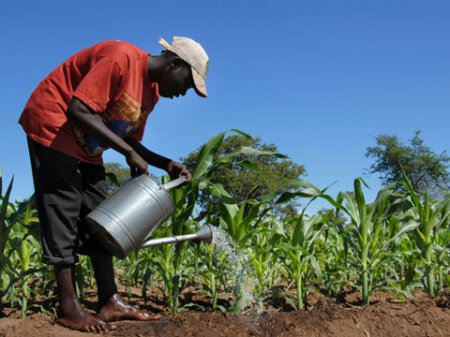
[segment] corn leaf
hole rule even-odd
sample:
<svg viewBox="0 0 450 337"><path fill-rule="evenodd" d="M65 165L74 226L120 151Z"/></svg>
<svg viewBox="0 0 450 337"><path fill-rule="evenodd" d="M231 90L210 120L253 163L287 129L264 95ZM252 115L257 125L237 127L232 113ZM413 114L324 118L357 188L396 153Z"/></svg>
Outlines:
<svg viewBox="0 0 450 337"><path fill-rule="evenodd" d="M195 171L193 175L193 179L198 179L206 174L212 165L214 156L218 151L224 140L225 132L222 132L212 137L207 143L205 143L202 147L200 151L197 165Z"/></svg>

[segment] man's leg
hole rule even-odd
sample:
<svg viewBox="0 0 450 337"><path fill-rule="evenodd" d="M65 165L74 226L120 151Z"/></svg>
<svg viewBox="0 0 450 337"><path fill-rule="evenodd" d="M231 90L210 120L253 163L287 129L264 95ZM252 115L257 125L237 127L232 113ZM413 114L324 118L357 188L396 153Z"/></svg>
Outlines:
<svg viewBox="0 0 450 337"><path fill-rule="evenodd" d="M115 283L113 264L112 259L112 255L106 254L97 253L90 255L90 257L93 267L97 285L98 293L98 310L104 307L104 306L114 295L118 293L117 287Z"/></svg>
<svg viewBox="0 0 450 337"><path fill-rule="evenodd" d="M137 320L141 321L156 320L161 318L161 315L151 315L147 312L139 309L136 307L131 305L122 299L117 290L114 280L114 275L112 259L112 255L96 254L90 255L93 266L98 288L99 306L98 317L104 321L109 322L121 320Z"/></svg>
<svg viewBox="0 0 450 337"><path fill-rule="evenodd" d="M107 197L105 182L105 176L104 167L83 163L79 166L82 177L83 189L83 197L81 214L81 219L79 226L80 239L82 240L82 246L79 252L90 256L92 262L98 290L98 317L107 322L122 320L152 320L159 319L161 315L151 315L147 312L132 306L122 299L118 292L114 279L113 258L111 254L94 238L90 234L86 224L82 221L84 217Z"/></svg>
<svg viewBox="0 0 450 337"><path fill-rule="evenodd" d="M41 227L44 262L55 266L59 305L57 323L72 329L93 332L105 332L112 328L102 321L84 310L80 304L74 286L74 265L76 261L75 253L77 236L77 222L81 205L81 181L78 171L78 161L70 157L42 146L28 138L29 150L36 195L36 200Z"/></svg>
<svg viewBox="0 0 450 337"><path fill-rule="evenodd" d="M74 273L74 265L68 265L66 266L55 266L56 277L59 303L57 323L71 329L97 333L102 333L107 332L114 327L107 324L103 321L90 314L82 308L79 301L75 290L73 277Z"/></svg>

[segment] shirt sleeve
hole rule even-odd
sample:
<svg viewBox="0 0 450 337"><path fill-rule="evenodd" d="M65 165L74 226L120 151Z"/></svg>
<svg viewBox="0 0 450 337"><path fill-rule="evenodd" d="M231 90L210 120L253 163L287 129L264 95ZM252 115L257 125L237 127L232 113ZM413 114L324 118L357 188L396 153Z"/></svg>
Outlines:
<svg viewBox="0 0 450 337"><path fill-rule="evenodd" d="M105 111L108 103L115 95L120 86L122 76L122 72L119 66L115 60L109 57L103 57L97 61L85 75L74 92L73 96L79 99L88 106L95 112L100 113Z"/></svg>

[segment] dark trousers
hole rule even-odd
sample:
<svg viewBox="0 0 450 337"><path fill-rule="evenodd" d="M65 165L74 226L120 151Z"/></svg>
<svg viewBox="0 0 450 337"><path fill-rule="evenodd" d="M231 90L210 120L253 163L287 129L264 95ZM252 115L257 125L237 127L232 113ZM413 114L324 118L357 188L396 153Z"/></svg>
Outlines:
<svg viewBox="0 0 450 337"><path fill-rule="evenodd" d="M85 163L59 152L43 146L28 138L28 144L35 188L35 193L42 234L43 259L46 264L63 265L72 264L77 261L77 254L91 255L100 253L109 254L94 237L90 235L89 230L83 220L86 215L107 197L105 182L105 171L103 166L89 164Z"/></svg>

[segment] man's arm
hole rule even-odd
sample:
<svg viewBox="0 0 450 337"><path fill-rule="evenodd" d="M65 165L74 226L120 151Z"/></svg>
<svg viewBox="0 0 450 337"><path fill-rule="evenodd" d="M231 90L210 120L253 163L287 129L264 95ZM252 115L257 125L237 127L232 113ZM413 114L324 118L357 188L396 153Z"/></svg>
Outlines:
<svg viewBox="0 0 450 337"><path fill-rule="evenodd" d="M137 168L140 173L148 173L147 164L143 158L126 142L109 129L105 125L98 114L94 113L88 106L76 98L74 98L70 103L66 113L68 120L87 134L93 136L103 144L114 149L125 156L128 164Z"/></svg>
<svg viewBox="0 0 450 337"><path fill-rule="evenodd" d="M153 166L167 171L172 179L177 178L183 175L187 180L191 182L192 176L185 166L168 158L162 156L148 149L138 141L129 137L124 139L147 163ZM130 166L130 167L133 172L133 167Z"/></svg>

